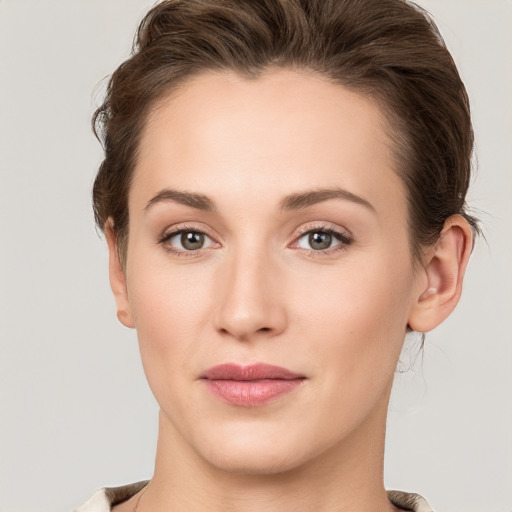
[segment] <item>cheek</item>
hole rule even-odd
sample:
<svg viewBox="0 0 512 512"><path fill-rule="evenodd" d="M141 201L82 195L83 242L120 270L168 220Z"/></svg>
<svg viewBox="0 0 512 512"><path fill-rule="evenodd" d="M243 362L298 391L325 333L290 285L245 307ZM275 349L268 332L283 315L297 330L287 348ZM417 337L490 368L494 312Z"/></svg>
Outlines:
<svg viewBox="0 0 512 512"><path fill-rule="evenodd" d="M393 376L405 337L413 279L408 262L404 260L402 265L387 263L384 258L367 260L364 265L345 272L335 273L322 279L316 278L307 282L301 296L308 298L301 302L296 318L304 317L302 332L309 332L311 344L307 347L309 357L317 366L316 371L324 383L326 389L343 390L344 400L374 400ZM340 400L340 396L325 394L327 400Z"/></svg>
<svg viewBox="0 0 512 512"><path fill-rule="evenodd" d="M207 298L213 296L206 291L210 288L208 279L196 271L192 271L192 265L173 268L153 261L145 265L138 264L129 277L129 297L138 337L142 361L150 386L155 390L159 383L168 382L182 375L184 371L190 370L197 347L197 341L204 326L204 313ZM180 368L180 372L173 371Z"/></svg>
<svg viewBox="0 0 512 512"><path fill-rule="evenodd" d="M382 255L349 258L339 267L313 273L302 272L300 279L295 279L297 291L292 295L298 298L296 302L308 320L317 323L320 327L325 324L327 332L333 331L343 336L348 335L357 336L374 331L376 335L399 328L399 331L405 333L413 281L413 275L408 258Z"/></svg>

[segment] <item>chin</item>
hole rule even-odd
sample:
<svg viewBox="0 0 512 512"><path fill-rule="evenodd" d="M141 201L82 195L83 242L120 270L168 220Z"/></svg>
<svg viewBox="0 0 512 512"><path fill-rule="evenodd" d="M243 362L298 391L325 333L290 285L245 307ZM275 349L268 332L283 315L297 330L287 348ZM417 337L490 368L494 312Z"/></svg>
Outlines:
<svg viewBox="0 0 512 512"><path fill-rule="evenodd" d="M298 468L308 460L315 457L315 447L303 442L305 436L298 432L291 432L286 429L280 429L276 431L262 427L255 429L245 429L238 427L234 433L230 428L227 432L219 433L213 437L202 436L200 444L195 447L204 460L219 470L235 474L254 475L272 475L291 471ZM307 447L307 453L303 449Z"/></svg>
<svg viewBox="0 0 512 512"><path fill-rule="evenodd" d="M231 449L227 448L226 450L211 450L206 457L207 462L217 469L221 471L234 474L260 476L280 474L291 471L300 466L303 461L299 460L296 455L285 453L281 450L241 449Z"/></svg>

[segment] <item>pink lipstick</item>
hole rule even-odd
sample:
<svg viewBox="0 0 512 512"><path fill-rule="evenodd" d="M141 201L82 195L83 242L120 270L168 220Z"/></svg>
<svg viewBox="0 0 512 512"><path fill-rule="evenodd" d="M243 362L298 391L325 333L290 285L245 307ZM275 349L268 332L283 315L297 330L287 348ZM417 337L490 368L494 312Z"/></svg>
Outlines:
<svg viewBox="0 0 512 512"><path fill-rule="evenodd" d="M299 387L306 378L282 367L260 363L246 366L242 366L232 363L228 363L212 367L199 376L204 381L208 389L219 398L231 404L246 407L252 407L264 404L273 399L288 393Z"/></svg>

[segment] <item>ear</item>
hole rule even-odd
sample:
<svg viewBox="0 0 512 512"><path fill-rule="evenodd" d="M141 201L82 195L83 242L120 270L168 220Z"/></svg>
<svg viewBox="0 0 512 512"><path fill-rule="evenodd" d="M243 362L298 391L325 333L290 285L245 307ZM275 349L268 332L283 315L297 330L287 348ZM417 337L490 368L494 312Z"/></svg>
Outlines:
<svg viewBox="0 0 512 512"><path fill-rule="evenodd" d="M133 329L135 326L129 302L125 271L120 263L116 236L113 227L113 222L110 218L105 224L104 230L109 252L109 276L111 288L116 302L118 320L125 326Z"/></svg>
<svg viewBox="0 0 512 512"><path fill-rule="evenodd" d="M424 333L430 331L441 323L451 314L458 302L462 291L463 279L473 245L473 234L469 223L460 215L453 215L446 220L438 241L432 249L426 252L422 275L418 281L415 300L409 316L408 326L415 331Z"/></svg>

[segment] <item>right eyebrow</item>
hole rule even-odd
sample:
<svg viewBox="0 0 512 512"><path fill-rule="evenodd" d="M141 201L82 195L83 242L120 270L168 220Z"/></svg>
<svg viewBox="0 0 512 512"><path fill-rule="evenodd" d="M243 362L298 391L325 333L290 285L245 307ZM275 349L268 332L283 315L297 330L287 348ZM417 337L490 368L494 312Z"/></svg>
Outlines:
<svg viewBox="0 0 512 512"><path fill-rule="evenodd" d="M217 210L216 206L212 200L207 196L203 194L190 192L180 191L173 189L167 188L162 190L151 199L149 200L144 209L146 211L156 203L168 201L172 201L200 210L211 212L216 212Z"/></svg>

